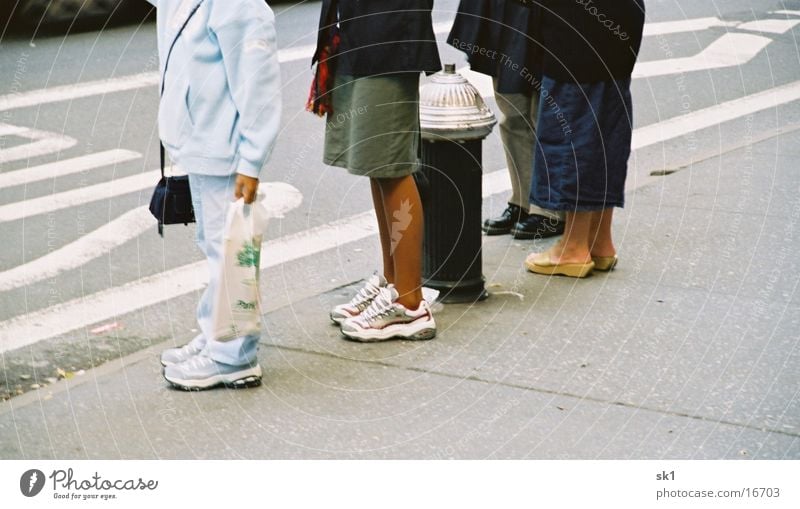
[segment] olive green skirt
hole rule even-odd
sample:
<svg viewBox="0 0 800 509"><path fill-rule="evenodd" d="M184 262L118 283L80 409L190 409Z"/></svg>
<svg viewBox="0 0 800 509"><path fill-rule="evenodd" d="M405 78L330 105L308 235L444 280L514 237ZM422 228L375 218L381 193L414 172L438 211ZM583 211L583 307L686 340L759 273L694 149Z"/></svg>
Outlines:
<svg viewBox="0 0 800 509"><path fill-rule="evenodd" d="M418 166L419 132L419 75L414 72L394 75L365 77L337 76L332 94L333 112L327 116L324 155L324 162L328 165L346 168L350 173L375 178L394 178L407 176L415 172Z"/></svg>

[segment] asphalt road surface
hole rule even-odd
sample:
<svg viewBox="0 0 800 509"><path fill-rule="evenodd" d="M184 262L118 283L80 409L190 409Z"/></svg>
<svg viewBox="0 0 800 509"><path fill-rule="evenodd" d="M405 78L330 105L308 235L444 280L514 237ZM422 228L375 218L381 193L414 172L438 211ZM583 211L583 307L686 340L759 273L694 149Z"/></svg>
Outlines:
<svg viewBox="0 0 800 509"><path fill-rule="evenodd" d="M169 226L162 240L146 208L155 182L158 164L157 113L157 57L154 21L78 33L29 36L27 32L6 33L0 41L0 363L0 399L31 390L174 336L189 338L196 327L192 314L203 283L202 257L193 244L194 227ZM628 186L634 188L705 159L800 127L800 1L743 1L648 0L646 36L633 84L636 135ZM283 88L283 130L264 176L271 202L283 212L270 223L261 290L268 310L362 279L380 264L367 181L321 164L323 122L304 110L311 74L310 65L320 1L276 4ZM501 211L510 190L497 130L484 144L484 215ZM443 61L465 68L465 56L444 44L458 1L435 0L435 21ZM488 79L464 70L496 112Z"/></svg>

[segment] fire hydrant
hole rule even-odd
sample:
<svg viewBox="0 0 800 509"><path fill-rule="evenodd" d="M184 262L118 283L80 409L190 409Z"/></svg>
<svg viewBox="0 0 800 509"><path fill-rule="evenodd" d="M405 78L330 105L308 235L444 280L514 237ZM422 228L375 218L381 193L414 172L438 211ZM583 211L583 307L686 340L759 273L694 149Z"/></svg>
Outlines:
<svg viewBox="0 0 800 509"><path fill-rule="evenodd" d="M497 120L474 86L454 70L456 65L448 64L422 88L420 96L420 122L422 142L422 166L418 176L424 202L423 280L425 285L440 291L440 300L445 303L472 302L486 298L485 280L482 274L482 238L481 223L482 201L482 142L491 132Z"/></svg>

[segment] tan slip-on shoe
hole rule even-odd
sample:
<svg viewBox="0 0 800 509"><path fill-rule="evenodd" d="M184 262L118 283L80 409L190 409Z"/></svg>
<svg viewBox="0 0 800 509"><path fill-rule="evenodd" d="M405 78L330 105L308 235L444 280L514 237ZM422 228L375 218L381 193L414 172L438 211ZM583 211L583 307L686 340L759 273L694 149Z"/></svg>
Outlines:
<svg viewBox="0 0 800 509"><path fill-rule="evenodd" d="M595 261L583 263L553 263L548 252L544 253L532 253L526 258L525 263L526 268L531 272L546 275L561 275L578 278L584 278L590 275L595 266Z"/></svg>
<svg viewBox="0 0 800 509"><path fill-rule="evenodd" d="M615 255L611 256L603 257L592 257L592 261L596 264L594 268L596 270L605 272L613 270L617 264L619 258Z"/></svg>

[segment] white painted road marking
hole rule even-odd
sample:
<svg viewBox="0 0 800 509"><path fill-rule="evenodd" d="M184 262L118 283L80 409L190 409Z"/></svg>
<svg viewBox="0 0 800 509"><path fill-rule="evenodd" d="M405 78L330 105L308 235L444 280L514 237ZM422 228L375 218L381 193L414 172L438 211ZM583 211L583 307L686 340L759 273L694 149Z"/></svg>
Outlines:
<svg viewBox="0 0 800 509"><path fill-rule="evenodd" d="M743 23L737 26L738 29L746 30L763 33L783 34L788 32L800 23L800 20L784 19L762 19Z"/></svg>
<svg viewBox="0 0 800 509"><path fill-rule="evenodd" d="M42 257L0 273L0 292L28 285L57 275L71 269L77 268L88 262L109 252L113 249L138 236L149 229L155 230L155 220L146 207L138 207L110 221L104 225L73 242ZM259 193L264 192L267 197L265 205L269 217L280 218L290 211L300 206L302 202L302 195L299 190L289 184L278 182L266 182L259 185Z"/></svg>
<svg viewBox="0 0 800 509"><path fill-rule="evenodd" d="M99 95L157 85L159 81L158 72L147 72L138 74L94 81L82 82L75 84L51 87L19 93L0 96L0 111L29 107Z"/></svg>
<svg viewBox="0 0 800 509"><path fill-rule="evenodd" d="M767 109L774 108L787 103L800 100L800 80L791 83L761 92L726 102L677 117L672 118L634 130L632 144L634 150L680 137L691 132L718 125L731 120Z"/></svg>
<svg viewBox="0 0 800 509"><path fill-rule="evenodd" d="M12 221L37 215L44 214L84 204L127 194L149 188L154 188L160 177L160 171L148 171L135 175L59 193L51 194L23 201L0 206L0 223Z"/></svg>
<svg viewBox="0 0 800 509"><path fill-rule="evenodd" d="M666 22L650 23L646 24L643 32L644 36L653 36L706 30L713 27L735 27L739 22L727 22L715 17L704 17Z"/></svg>
<svg viewBox="0 0 800 509"><path fill-rule="evenodd" d="M160 177L160 170L152 170L130 176L116 179L110 181L58 193L51 194L18 202L10 203L0 206L0 223L8 222L34 216L128 194L154 188ZM275 188L280 183L265 183L265 189ZM170 174L171 167L167 167L165 173ZM283 202L278 201L275 205L281 207ZM280 188L281 192L289 192L284 188ZM268 208L274 205L271 203L267 203Z"/></svg>
<svg viewBox="0 0 800 509"><path fill-rule="evenodd" d="M0 164L5 163L32 158L58 152L71 147L77 144L77 140L66 135L29 128L0 123L0 137L11 136L19 137L31 140L29 143L13 146L8 148L0 149Z"/></svg>
<svg viewBox="0 0 800 509"><path fill-rule="evenodd" d="M114 149L84 156L64 160L14 171L0 173L0 189L26 184L33 182L55 178L82 172L100 167L111 166L140 158L141 154L133 151L118 149Z"/></svg>
<svg viewBox="0 0 800 509"><path fill-rule="evenodd" d="M737 33L728 33L723 35L699 53L690 57L650 61L637 63L632 74L633 78L645 78L698 71L709 70L742 65L750 61L770 43L772 39L758 35Z"/></svg>
<svg viewBox="0 0 800 509"><path fill-rule="evenodd" d="M800 11L794 10L779 10L775 11L771 11L770 14L778 14L791 15L800 16Z"/></svg>
<svg viewBox="0 0 800 509"><path fill-rule="evenodd" d="M146 207L139 207L125 213L119 217L73 242L32 261L0 273L0 292L23 286L55 276L64 271L79 267L91 260L109 252L131 238L139 235L146 230L154 227L154 218Z"/></svg>

